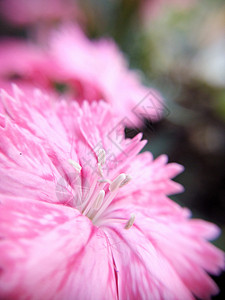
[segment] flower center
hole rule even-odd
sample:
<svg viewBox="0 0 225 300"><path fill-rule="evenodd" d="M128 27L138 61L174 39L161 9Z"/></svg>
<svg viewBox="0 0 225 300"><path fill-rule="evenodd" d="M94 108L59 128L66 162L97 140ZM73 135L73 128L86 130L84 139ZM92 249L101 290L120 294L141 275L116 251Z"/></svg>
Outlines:
<svg viewBox="0 0 225 300"><path fill-rule="evenodd" d="M92 220L93 224L98 225L105 223L111 222L115 222L124 223L124 228L127 229L131 228L133 224L136 216L132 213L129 219L115 218L111 219L107 217L103 216L104 213L118 193L120 188L121 188L130 182L131 176L123 173L119 174L113 181L104 177L103 170L102 168L105 163L106 159L106 154L104 149L99 149L97 156L98 161L97 166L97 175L89 189L87 194L83 200L81 205L79 209L83 215L87 216L88 218ZM77 173L81 173L82 167L78 163L70 159L68 162L73 166Z"/></svg>

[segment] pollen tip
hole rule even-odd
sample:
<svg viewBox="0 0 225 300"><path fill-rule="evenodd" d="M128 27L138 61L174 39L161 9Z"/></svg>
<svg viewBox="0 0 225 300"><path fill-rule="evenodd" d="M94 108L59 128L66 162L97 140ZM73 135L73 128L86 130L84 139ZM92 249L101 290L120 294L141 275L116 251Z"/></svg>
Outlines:
<svg viewBox="0 0 225 300"><path fill-rule="evenodd" d="M119 187L120 188L124 186L129 183L132 179L133 178L129 175L126 175L126 177L121 183Z"/></svg>
<svg viewBox="0 0 225 300"><path fill-rule="evenodd" d="M115 178L109 186L109 191L112 192L116 191L120 186L125 179L126 179L126 175L123 173L121 174Z"/></svg>
<svg viewBox="0 0 225 300"><path fill-rule="evenodd" d="M133 226L135 219L135 215L133 214L131 214L130 218L125 225L124 228L128 230L129 229Z"/></svg>
<svg viewBox="0 0 225 300"><path fill-rule="evenodd" d="M80 173L80 172L82 168L78 163L71 159L68 160L68 161L70 165L74 167L76 171Z"/></svg>

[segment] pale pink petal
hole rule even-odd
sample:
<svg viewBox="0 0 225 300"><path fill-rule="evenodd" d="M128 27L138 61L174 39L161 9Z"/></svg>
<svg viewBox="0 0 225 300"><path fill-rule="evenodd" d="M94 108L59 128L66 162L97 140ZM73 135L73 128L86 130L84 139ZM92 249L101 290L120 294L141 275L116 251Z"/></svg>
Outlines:
<svg viewBox="0 0 225 300"><path fill-rule="evenodd" d="M117 295L113 261L110 248L104 233L101 229L94 227L89 219L81 215L78 211L68 207L45 204L41 202L5 197L1 197L0 224L0 266L1 270L0 281L0 295L1 299L79 299L117 299Z"/></svg>
<svg viewBox="0 0 225 300"><path fill-rule="evenodd" d="M146 237L134 224L133 227L127 230L122 226L113 226L113 230L109 229L106 230L109 236L109 241L111 245L116 268L118 284L118 290L119 298L124 299L151 299L155 300L162 299L172 300L189 299L194 299L190 292L182 282L178 275L166 259L158 251L157 247L149 240Z"/></svg>
<svg viewBox="0 0 225 300"><path fill-rule="evenodd" d="M45 116L48 112L48 105L45 106L45 102L42 98L42 107L46 110L35 110L35 98L33 98L33 110L29 110L28 105L27 98L24 98L17 94L17 101L7 94L2 92L0 104L1 109L6 112L2 116L3 126L0 126L0 163L1 167L0 172L1 176L0 189L2 193L17 196L18 190L23 189L23 195L32 199L36 199L49 202L68 202L68 199L59 199L56 193L55 188L59 180L63 177L74 176L75 172L74 168L68 163L69 159L77 160L77 155L75 149L71 149L71 145L67 137L67 133L60 121L54 114L49 115L48 122ZM69 190L66 196L73 197L73 191Z"/></svg>
<svg viewBox="0 0 225 300"><path fill-rule="evenodd" d="M102 224L109 236L109 239L112 244L113 254L117 271L119 291L119 295L122 299L127 293L129 299L148 299L147 295L151 295L151 299L192 299L190 292L195 296L201 299L209 299L209 295L214 295L218 293L218 288L206 272L217 275L225 268L224 259L224 253L212 245L208 243L205 239L207 229L212 238L211 234L213 229L214 233L213 238L217 237L218 229L212 224L199 220L190 220L185 213L163 214L161 209L158 205L158 209L144 208L140 213L140 208L129 205L125 210L119 210L111 211L109 222ZM136 217L133 225L129 230L123 229L132 212ZM116 225L118 218L124 219L124 223ZM128 281L132 283L132 289L127 289ZM204 230L197 231L196 226L204 228ZM151 274L149 278L147 274Z"/></svg>
<svg viewBox="0 0 225 300"><path fill-rule="evenodd" d="M161 156L154 160L152 154L148 152L140 153L126 168L126 173L132 177L132 181L136 184L131 184L126 186L121 190L120 194L121 198L123 197L124 201L133 202L137 205L165 205L165 208L171 207L173 211L178 205L164 196L177 193L183 192L183 187L179 184L173 181L172 182L172 178L184 170L181 165L174 163L167 163L168 159L165 155L161 155ZM131 196L133 195L132 200L129 197L129 200L124 196L128 194ZM151 195L149 198L149 194Z"/></svg>

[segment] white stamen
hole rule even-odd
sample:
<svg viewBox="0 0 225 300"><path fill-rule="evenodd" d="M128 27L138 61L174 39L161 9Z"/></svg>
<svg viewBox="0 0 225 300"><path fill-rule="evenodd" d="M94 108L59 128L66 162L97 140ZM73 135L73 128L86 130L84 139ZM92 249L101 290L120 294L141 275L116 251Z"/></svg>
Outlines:
<svg viewBox="0 0 225 300"><path fill-rule="evenodd" d="M102 167L103 164L104 165L106 159L106 155L105 150L101 148L101 150L100 148L97 155L98 157L98 161Z"/></svg>
<svg viewBox="0 0 225 300"><path fill-rule="evenodd" d="M133 214L131 214L130 218L125 225L124 228L128 230L129 229L133 226L135 219L135 215Z"/></svg>
<svg viewBox="0 0 225 300"><path fill-rule="evenodd" d="M68 160L68 161L70 165L72 165L75 169L76 171L80 173L80 172L82 168L78 163L71 159Z"/></svg>
<svg viewBox="0 0 225 300"><path fill-rule="evenodd" d="M98 171L100 176L103 177L103 173L102 166L99 162L97 165L98 165Z"/></svg>
<svg viewBox="0 0 225 300"><path fill-rule="evenodd" d="M95 201L94 205L94 209L97 210L100 208L103 202L104 196L105 196L105 192L104 190L100 190L100 191Z"/></svg>
<svg viewBox="0 0 225 300"><path fill-rule="evenodd" d="M123 174L121 174L114 179L113 181L109 186L110 193L111 192L113 192L119 188L122 182L126 179L126 175L122 173Z"/></svg>
<svg viewBox="0 0 225 300"><path fill-rule="evenodd" d="M120 184L119 188L123 187L124 186L130 182L132 178L130 175L126 175L126 177L124 181Z"/></svg>
<svg viewBox="0 0 225 300"><path fill-rule="evenodd" d="M107 193L109 194L107 195L105 201L101 207L97 212L93 218L93 222L95 222L104 211L108 207L115 197L118 191L120 184L126 179L126 175L122 173L114 179L114 181L109 185L109 189L111 193Z"/></svg>
<svg viewBox="0 0 225 300"><path fill-rule="evenodd" d="M93 182L90 188L87 196L85 200L84 201L82 209L82 212L85 216L86 214L89 210L93 204L94 198L95 197L91 197L94 195L94 190L95 192L96 185L98 181L97 177L96 177Z"/></svg>
<svg viewBox="0 0 225 300"><path fill-rule="evenodd" d="M90 187L88 194L84 200L81 207L81 212L85 215L90 219L91 219L94 224L105 222L100 217L104 212L116 196L119 191L119 189L129 183L132 178L130 177L132 176L122 173L116 177L113 181L104 177L103 170L103 166L106 160L106 154L105 150L101 148L97 153L97 158L98 162L96 167L97 167L98 176L95 177ZM125 223L124 228L127 229L131 228L134 223L135 219L135 215L131 214L130 218L127 222L123 219L112 219L111 222L121 222ZM81 173L82 167L75 160L69 159L68 161L70 165L74 167L77 172ZM103 189L107 183L110 192L105 195L105 190ZM111 220L106 218L107 222Z"/></svg>

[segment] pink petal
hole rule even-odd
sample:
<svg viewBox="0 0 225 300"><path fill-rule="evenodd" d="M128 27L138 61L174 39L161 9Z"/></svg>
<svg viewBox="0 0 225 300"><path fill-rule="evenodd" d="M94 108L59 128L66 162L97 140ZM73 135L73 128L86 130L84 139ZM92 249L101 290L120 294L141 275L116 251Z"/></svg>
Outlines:
<svg viewBox="0 0 225 300"><path fill-rule="evenodd" d="M169 263L158 251L157 246L156 248L134 224L131 229L127 230L122 226L113 226L113 229L107 229L107 231L112 248L113 255L115 262L118 281L118 291L120 299L153 299L151 300L166 299L176 300L185 299L194 299L190 292L182 282L180 278Z"/></svg>
<svg viewBox="0 0 225 300"><path fill-rule="evenodd" d="M122 200L111 207L110 211L106 217L110 218L105 220L101 225L107 233L112 244L112 249L117 271L119 294L122 299L126 294L132 299L148 299L147 295L151 295L151 299L193 299L193 295L201 299L209 299L210 295L214 295L218 293L218 288L207 272L217 276L225 267L225 257L223 252L212 245L206 239L207 236L216 237L218 234L218 229L212 224L199 220L192 220L185 209L171 210L166 211L162 205L156 203L148 207L135 206L127 203L123 206ZM135 214L135 219L134 224L128 231L124 228L126 221L130 218L131 214ZM128 281L132 282L131 289L126 288ZM119 224L116 222L119 218Z"/></svg>
<svg viewBox="0 0 225 300"><path fill-rule="evenodd" d="M109 245L103 231L92 226L90 220L83 216L76 210L63 206L50 205L44 203L6 197L1 197L0 226L1 237L0 246L0 266L1 270L0 291L0 295L1 299L94 299L117 299L116 285L113 262Z"/></svg>
<svg viewBox="0 0 225 300"><path fill-rule="evenodd" d="M171 180L176 175L183 171L183 167L181 165L174 163L167 163L167 156L163 155L154 160L151 153L145 152L138 155L129 165L126 169L126 173L130 175L134 184L130 184L121 189L120 193L120 197L126 199L126 194L133 195L133 200L135 204L143 205L144 204L153 205L151 204L155 202L168 204L168 198L164 201L166 195L174 194L179 193L184 191L183 186ZM173 207L177 206L173 201ZM129 198L128 202L132 201Z"/></svg>
<svg viewBox="0 0 225 300"><path fill-rule="evenodd" d="M214 295L218 293L218 288L216 285L206 272L217 275L225 268L224 261L224 253L209 243L205 240L206 232L196 231L196 225L192 226L192 222L194 223L197 221L184 218L180 215L168 216L161 216L161 213L157 214L156 210L145 214L147 215L137 222L141 229L151 241L153 241L158 250L169 262L188 289L200 299L209 299L209 295ZM202 223L202 228L204 225L206 231L207 224L204 224L204 221L198 221ZM209 223L208 228L210 235L212 231Z"/></svg>

